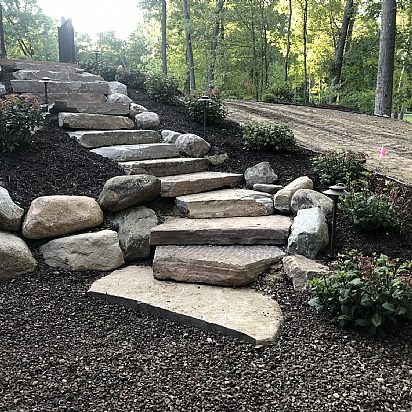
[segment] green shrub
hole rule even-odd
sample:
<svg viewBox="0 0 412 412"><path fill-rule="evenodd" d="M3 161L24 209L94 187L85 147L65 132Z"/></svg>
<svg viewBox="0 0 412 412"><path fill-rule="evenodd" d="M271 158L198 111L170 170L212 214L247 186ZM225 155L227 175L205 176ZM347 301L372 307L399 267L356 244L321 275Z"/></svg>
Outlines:
<svg viewBox="0 0 412 412"><path fill-rule="evenodd" d="M22 96L11 94L0 100L0 150L4 152L11 152L20 147L26 146L31 143L32 133L36 127L41 125L44 119L39 102L34 96Z"/></svg>
<svg viewBox="0 0 412 412"><path fill-rule="evenodd" d="M226 118L227 112L223 102L219 94L217 93L211 97L211 101L207 103L206 120L207 125L216 124L220 122ZM199 100L202 94L195 94L190 96L186 97L185 101L185 105L188 109L190 118L195 121L199 123L204 123L204 102Z"/></svg>
<svg viewBox="0 0 412 412"><path fill-rule="evenodd" d="M325 310L332 313L334 321L338 322L343 327L366 328L371 335L379 331L388 332L405 321L412 320L412 260L401 264L396 260L392 260L384 255L369 257L364 257L354 250L345 255L340 255L332 265L330 274L325 274L310 281L312 292L316 295L308 304L320 311Z"/></svg>
<svg viewBox="0 0 412 412"><path fill-rule="evenodd" d="M270 92L263 96L263 101L276 102L283 103L294 102L294 92L290 85L286 83L281 84L277 85L276 86L270 89ZM271 100L265 100L265 96L266 98Z"/></svg>
<svg viewBox="0 0 412 412"><path fill-rule="evenodd" d="M365 169L364 166L366 163L366 155L362 153L346 150L336 150L332 151L328 151L315 157L312 162L312 166L315 173L318 177L321 183L326 184L333 184L339 181L349 184L353 181L360 178Z"/></svg>
<svg viewBox="0 0 412 412"><path fill-rule="evenodd" d="M99 70L97 70L95 60L86 60L79 63L80 67L88 72L93 74L102 76L106 81L115 81L117 73L117 67L103 60L99 60Z"/></svg>
<svg viewBox="0 0 412 412"><path fill-rule="evenodd" d="M294 135L292 131L287 125L283 125L260 123L251 123L243 127L244 138L246 147L256 150L264 150L262 149L277 151L283 151L294 150L296 143Z"/></svg>
<svg viewBox="0 0 412 412"><path fill-rule="evenodd" d="M128 88L133 89L145 90L146 75L143 71L136 69L127 70L118 70L116 76L116 80L126 85Z"/></svg>
<svg viewBox="0 0 412 412"><path fill-rule="evenodd" d="M150 97L157 101L166 102L174 102L177 97L181 95L178 82L174 77L166 76L160 73L153 74L148 75L145 82L145 86Z"/></svg>
<svg viewBox="0 0 412 412"><path fill-rule="evenodd" d="M265 102L274 102L276 101L275 98L274 94L269 92L270 93L264 93L262 96L262 101Z"/></svg>

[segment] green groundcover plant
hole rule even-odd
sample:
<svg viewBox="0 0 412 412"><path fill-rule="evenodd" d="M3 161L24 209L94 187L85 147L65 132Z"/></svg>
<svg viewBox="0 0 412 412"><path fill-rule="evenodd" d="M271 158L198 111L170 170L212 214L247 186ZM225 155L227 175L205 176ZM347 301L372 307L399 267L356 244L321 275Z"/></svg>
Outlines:
<svg viewBox="0 0 412 412"><path fill-rule="evenodd" d="M371 335L393 331L405 323L412 320L412 261L401 263L397 260L391 259L384 255L362 256L358 251L352 251L346 254L339 255L338 259L331 265L331 273L322 275L311 280L312 293L316 296L309 301L309 305L320 311L326 311L331 313L334 320L344 327L365 328Z"/></svg>
<svg viewBox="0 0 412 412"><path fill-rule="evenodd" d="M243 126L243 134L246 148L249 148L255 150L288 151L295 149L296 141L293 132L287 125L264 123L251 123Z"/></svg>

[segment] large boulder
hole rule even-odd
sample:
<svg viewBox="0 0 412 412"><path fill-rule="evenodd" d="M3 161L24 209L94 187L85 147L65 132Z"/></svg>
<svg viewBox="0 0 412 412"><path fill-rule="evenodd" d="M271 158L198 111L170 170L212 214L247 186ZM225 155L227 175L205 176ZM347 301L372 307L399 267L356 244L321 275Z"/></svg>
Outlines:
<svg viewBox="0 0 412 412"><path fill-rule="evenodd" d="M333 209L333 200L327 196L314 190L310 189L299 189L293 194L291 201L291 209L295 215L299 210L304 209L308 209L314 207L320 207L326 216L332 213Z"/></svg>
<svg viewBox="0 0 412 412"><path fill-rule="evenodd" d="M24 210L14 203L10 196L8 191L4 188L0 186L0 230L15 232L19 231L20 229L22 217L24 213Z"/></svg>
<svg viewBox="0 0 412 412"><path fill-rule="evenodd" d="M128 97L127 95L120 93L112 93L114 94L110 94L107 98L107 102L110 103L119 103L128 104L133 103L133 100Z"/></svg>
<svg viewBox="0 0 412 412"><path fill-rule="evenodd" d="M183 134L182 133L170 130L163 130L161 131L162 141L164 141L166 143L175 143L178 137L179 137Z"/></svg>
<svg viewBox="0 0 412 412"><path fill-rule="evenodd" d="M123 253L119 245L118 235L115 231L107 230L103 231L70 236L53 240L41 246L40 249L46 264L52 267L57 267L76 271L99 270L105 271L114 269L120 266L124 263Z"/></svg>
<svg viewBox="0 0 412 412"><path fill-rule="evenodd" d="M129 115L131 118L135 118L135 116L141 113L146 112L149 110L143 106L136 103L130 103L129 111Z"/></svg>
<svg viewBox="0 0 412 412"><path fill-rule="evenodd" d="M121 249L123 250L126 262L138 259L144 259L150 257L150 230L158 224L158 219L156 213L151 209L144 207L136 207L118 213L112 218L112 223L117 227Z"/></svg>
<svg viewBox="0 0 412 412"><path fill-rule="evenodd" d="M198 158L202 157L208 153L211 147L209 143L199 136L192 134L181 134L175 141L176 146L180 153L186 155L190 157L198 157Z"/></svg>
<svg viewBox="0 0 412 412"><path fill-rule="evenodd" d="M159 128L160 126L160 121L159 117L157 113L146 111L148 112L143 112L136 115L135 118L135 122L138 129L155 130Z"/></svg>
<svg viewBox="0 0 412 412"><path fill-rule="evenodd" d="M325 216L321 209L318 207L299 210L292 226L290 235L288 241L288 252L295 254L302 255L312 259L316 258L322 250L326 248L329 242L328 227Z"/></svg>
<svg viewBox="0 0 412 412"><path fill-rule="evenodd" d="M274 206L277 211L284 213L290 213L291 209L291 200L294 194L300 189L313 189L313 181L309 178L307 176L303 176L296 179L282 189L277 192L274 197Z"/></svg>
<svg viewBox="0 0 412 412"><path fill-rule="evenodd" d="M25 242L14 234L0 231L0 280L9 279L25 273L29 273L33 271L37 264Z"/></svg>
<svg viewBox="0 0 412 412"><path fill-rule="evenodd" d="M24 237L31 239L40 239L64 235L98 226L103 222L103 213L98 204L93 198L82 196L46 196L37 198L33 201L24 219L22 230Z"/></svg>
<svg viewBox="0 0 412 412"><path fill-rule="evenodd" d="M122 94L127 96L127 86L124 84L120 82L116 81L113 81L108 83L109 85L109 95L115 94L117 93Z"/></svg>
<svg viewBox="0 0 412 412"><path fill-rule="evenodd" d="M160 180L154 176L142 174L141 175L121 176L113 177L106 182L100 194L98 201L103 210L111 212L115 212L123 210L133 206L143 204L143 203L154 199L160 195L161 185Z"/></svg>
<svg viewBox="0 0 412 412"><path fill-rule="evenodd" d="M245 176L246 186L249 188L253 188L254 185L258 183L265 184L270 184L276 182L278 179L278 177L268 162L262 162L251 167L245 171L244 178Z"/></svg>

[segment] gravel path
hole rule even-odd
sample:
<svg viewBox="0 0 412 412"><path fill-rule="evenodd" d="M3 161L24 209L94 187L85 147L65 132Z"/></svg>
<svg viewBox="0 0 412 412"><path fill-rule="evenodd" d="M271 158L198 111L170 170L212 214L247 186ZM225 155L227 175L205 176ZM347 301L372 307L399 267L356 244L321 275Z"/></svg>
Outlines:
<svg viewBox="0 0 412 412"><path fill-rule="evenodd" d="M368 339L351 332L342 331L315 314L306 305L307 297L295 294L285 282L276 282L269 276L260 280L256 287L272 295L281 304L286 320L283 332L275 346L257 349L245 343L150 317L120 306L112 306L86 296L86 292L92 281L102 275L97 273L73 273L62 270L54 271L41 263L36 273L0 284L0 412L95 411L208 411L300 411L381 411L412 412L412 360L411 331L391 339Z"/></svg>
<svg viewBox="0 0 412 412"><path fill-rule="evenodd" d="M412 185L412 124L392 119L328 109L301 106L247 102L230 101L226 103L229 110L229 118L242 123L253 121L267 121L287 123L293 130L297 140L301 145L318 151L339 149L345 149L361 151L368 155L367 163L370 169ZM383 145L388 151L388 155L383 159L379 159L379 150Z"/></svg>

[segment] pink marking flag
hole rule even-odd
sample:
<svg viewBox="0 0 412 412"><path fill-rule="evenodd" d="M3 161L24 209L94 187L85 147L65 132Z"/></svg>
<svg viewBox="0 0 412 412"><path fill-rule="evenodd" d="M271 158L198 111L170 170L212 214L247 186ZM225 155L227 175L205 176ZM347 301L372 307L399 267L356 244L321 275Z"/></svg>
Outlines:
<svg viewBox="0 0 412 412"><path fill-rule="evenodd" d="M387 149L383 146L382 146L379 152L379 158L382 159L386 156L388 155L388 153Z"/></svg>

